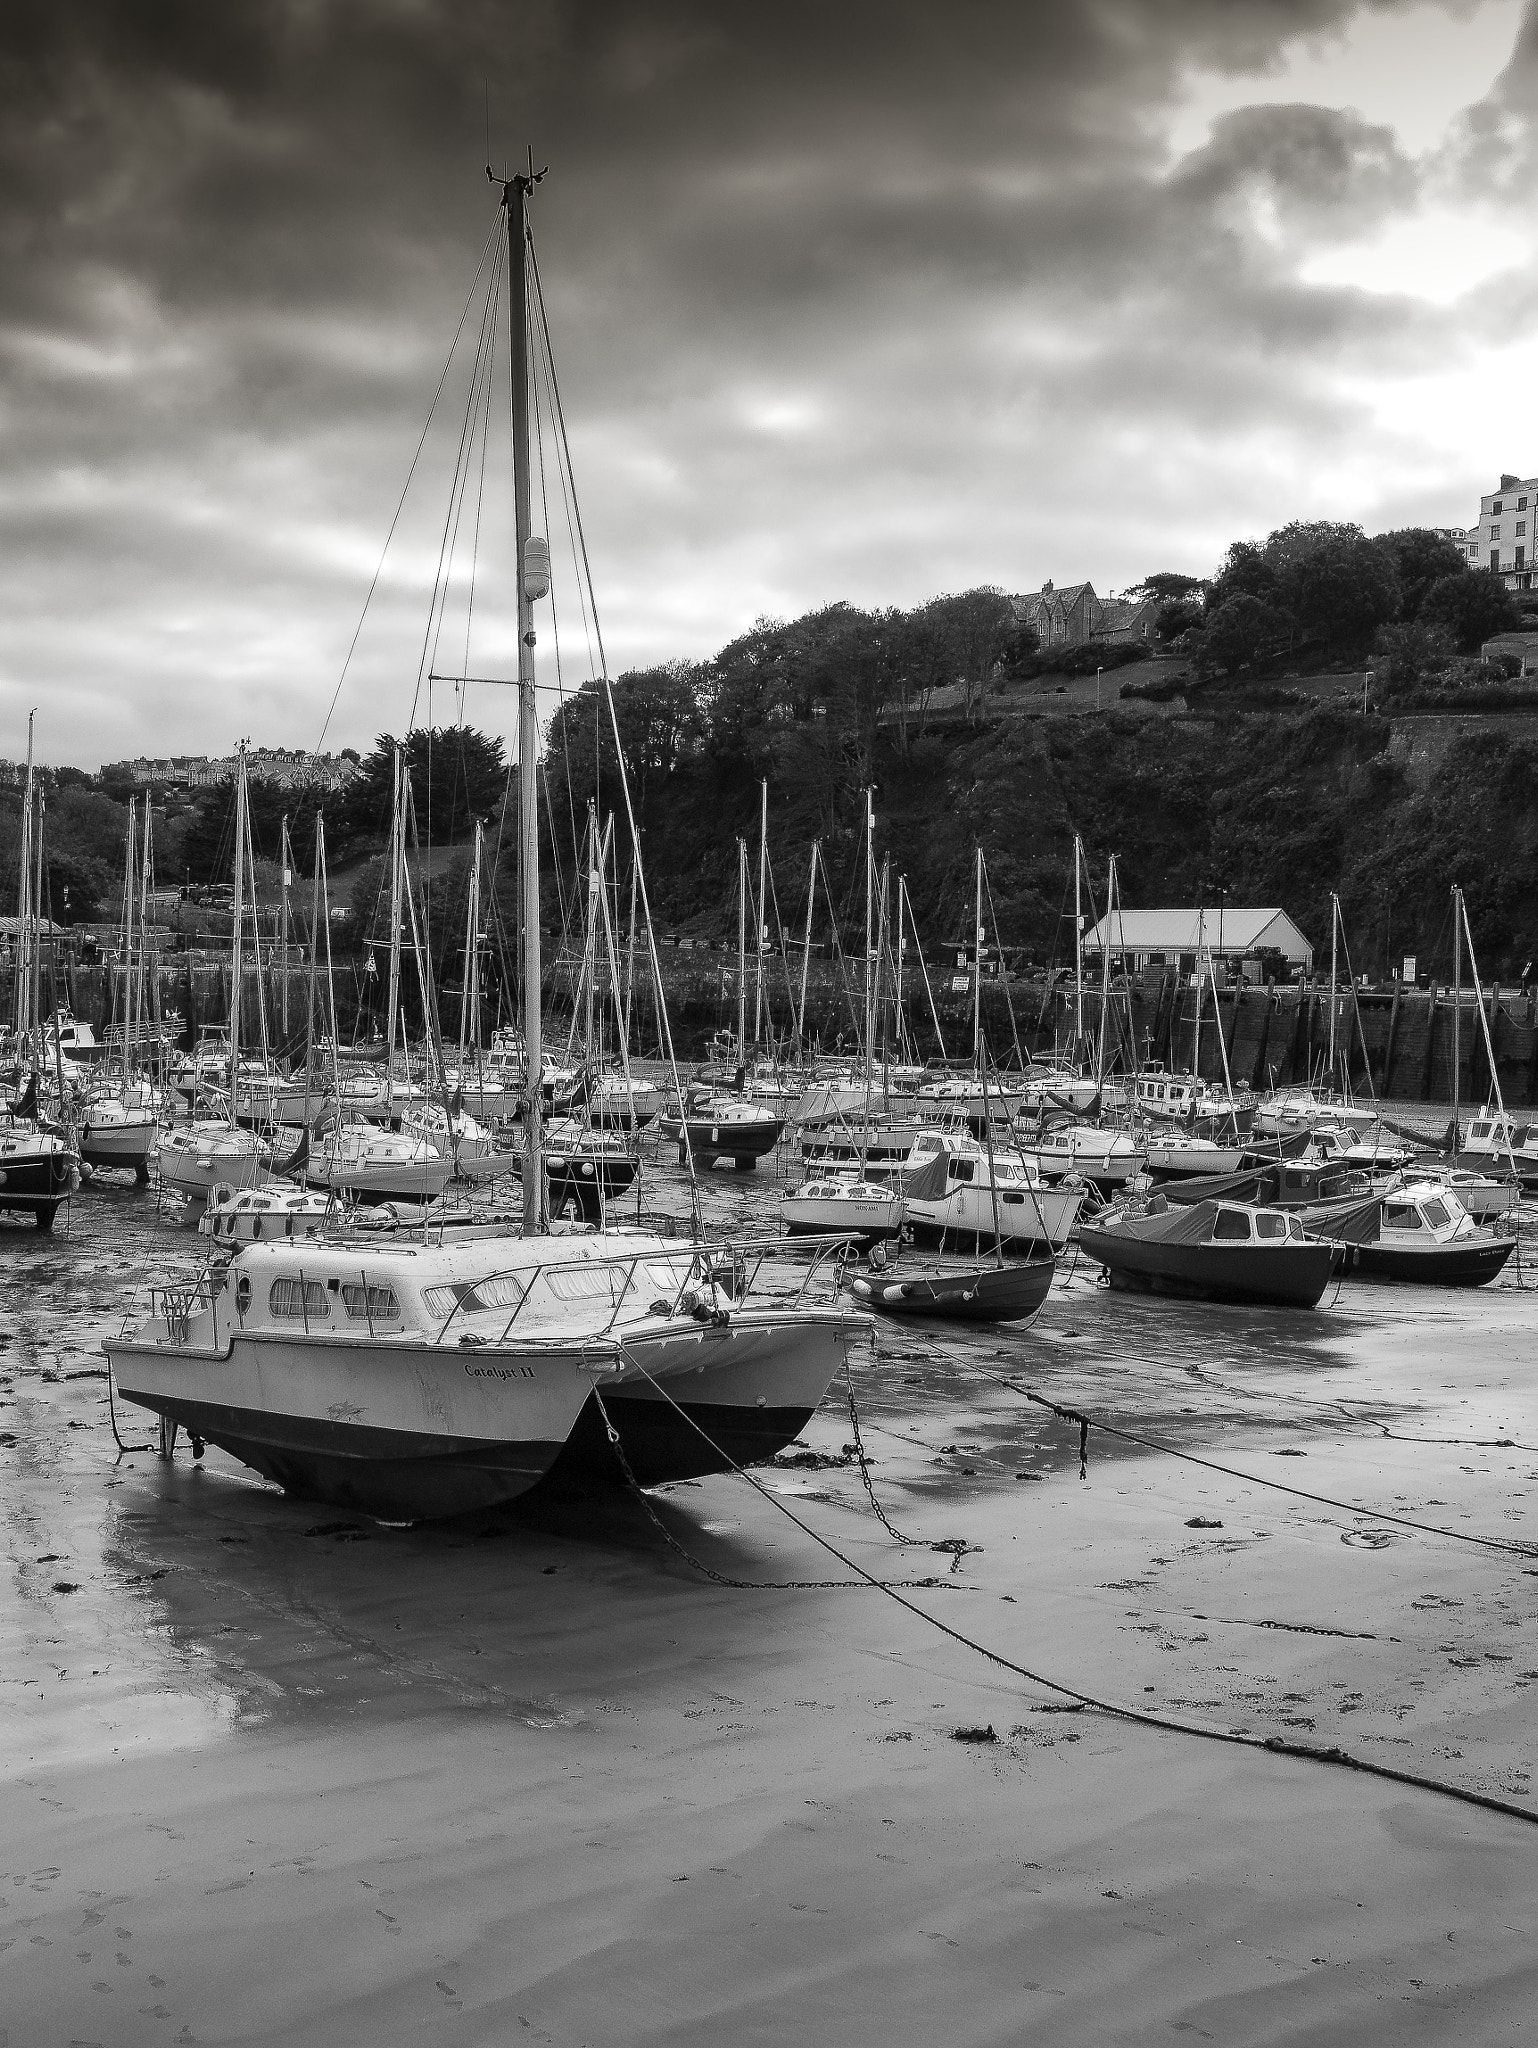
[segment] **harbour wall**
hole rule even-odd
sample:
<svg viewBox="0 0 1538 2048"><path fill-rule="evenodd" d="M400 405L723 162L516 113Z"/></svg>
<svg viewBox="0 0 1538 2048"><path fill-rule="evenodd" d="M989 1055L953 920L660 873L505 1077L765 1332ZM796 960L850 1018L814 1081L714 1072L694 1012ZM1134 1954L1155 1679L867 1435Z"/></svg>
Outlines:
<svg viewBox="0 0 1538 2048"><path fill-rule="evenodd" d="M1497 988L1486 993L1482 1011L1471 992L1394 986L1336 996L1337 1071L1345 1058L1353 1087L1403 1101L1452 1099L1456 1040L1460 1100L1481 1102L1489 1092L1488 1031L1503 1098L1511 1106L1538 1106L1538 998ZM1328 1065L1330 1006L1329 982L1203 990L1198 1032L1196 990L1171 968L1112 992L1106 1045L1178 1068L1222 1079L1225 1053L1232 1080L1260 1089L1302 1082ZM711 951L668 948L660 956L674 1043L680 1059L697 1059L713 1033L736 1024L736 960ZM1073 988L1018 979L985 981L981 1005L987 1042L997 1058L1072 1046L1076 1023ZM182 1043L230 1020L230 961L190 952L165 956L153 979L160 1015L180 1014ZM264 1010L270 1044L302 1041L310 980L305 966L282 970L265 960L242 977L242 1040L257 1044ZM854 1045L861 999L841 963L813 960L807 971L806 1036L825 1050ZM102 1034L111 1017L111 968L62 957L44 960L43 1009L65 1004ZM336 963L338 1026L344 1041L366 1032L381 1016L383 978L351 960ZM800 962L774 960L766 982L764 1038L786 1040L800 988ZM932 984L945 1051L954 1058L970 1052L973 997L946 978ZM576 964L557 959L546 972L546 1006L563 1037L577 987ZM649 981L638 962L632 1047L654 1055L662 1043ZM922 1057L939 1049L923 982L910 975L905 1008L910 1031ZM1098 989L1084 993L1085 1038L1099 1042L1101 997ZM444 1034L458 1035L458 993L439 993ZM0 962L0 1017L10 1013L13 1000L10 966ZM403 999L414 1030L420 1009L414 975L405 977ZM757 988L750 965L747 1014L753 1032Z"/></svg>

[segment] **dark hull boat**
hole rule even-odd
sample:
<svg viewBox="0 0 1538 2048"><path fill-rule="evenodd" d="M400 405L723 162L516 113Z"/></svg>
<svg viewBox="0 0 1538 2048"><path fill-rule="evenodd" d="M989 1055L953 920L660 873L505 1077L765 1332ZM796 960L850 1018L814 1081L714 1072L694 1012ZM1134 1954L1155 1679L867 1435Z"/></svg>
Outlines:
<svg viewBox="0 0 1538 2048"><path fill-rule="evenodd" d="M56 1133L19 1124L0 1124L0 1209L34 1214L39 1230L51 1231L58 1207L69 1198L79 1183L79 1159L66 1138Z"/></svg>
<svg viewBox="0 0 1538 2048"><path fill-rule="evenodd" d="M1305 1226L1337 1247L1337 1269L1346 1276L1442 1287L1480 1287L1496 1280L1516 1247L1516 1237L1479 1231L1457 1197L1439 1184L1421 1181L1361 1203L1349 1212L1305 1217Z"/></svg>
<svg viewBox="0 0 1538 2048"><path fill-rule="evenodd" d="M990 1323L1024 1320L1034 1315L1048 1295L1056 1264L1050 1256L999 1266L976 1267L950 1272L915 1273L901 1276L874 1273L849 1279L849 1290L859 1305L886 1314Z"/></svg>
<svg viewBox="0 0 1538 2048"><path fill-rule="evenodd" d="M1497 1279L1515 1247L1515 1238L1458 1240L1450 1243L1405 1246L1370 1243L1345 1246L1341 1270L1350 1276L1437 1286L1479 1287Z"/></svg>
<svg viewBox="0 0 1538 2048"><path fill-rule="evenodd" d="M1337 1246L1307 1238L1297 1221L1273 1211L1251 1211L1224 1203L1206 1202L1187 1207L1157 1209L1143 1216L1119 1215L1080 1227L1080 1249L1107 1270L1113 1287L1243 1304L1315 1307L1322 1296L1336 1262Z"/></svg>

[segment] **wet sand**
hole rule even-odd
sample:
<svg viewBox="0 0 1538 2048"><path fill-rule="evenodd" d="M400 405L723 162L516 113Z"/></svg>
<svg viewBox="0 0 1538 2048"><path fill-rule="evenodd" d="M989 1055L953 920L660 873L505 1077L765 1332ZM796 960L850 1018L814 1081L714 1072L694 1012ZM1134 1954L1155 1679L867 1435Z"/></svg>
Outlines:
<svg viewBox="0 0 1538 2048"><path fill-rule="evenodd" d="M0 1228L0 1489L9 1559L0 1612L0 2048L96 2043L1142 2042L1174 2031L1223 2043L1511 2041L1534 2009L1538 1829L1402 1786L1072 1712L867 1589L735 1590L692 1573L632 1500L573 1506L500 1524L402 1532L288 1500L225 1458L115 1457L95 1347L148 1267L195 1259L199 1243L156 1223L152 1196L93 1188L55 1242ZM1089 1480L1079 1481L1077 1430L976 1375L971 1361L1244 1472L1469 1532L1538 1543L1538 1299L1513 1282L1472 1296L1355 1287L1312 1316L1145 1302L1099 1291L1079 1268L1028 1333L886 1330L855 1376L877 1493L910 1547L886 1535L847 1463L766 1472L774 1496L875 1574L944 1583L906 1596L951 1626L1072 1687L1210 1723L1312 1740L1532 1806L1538 1560L1381 1524L1091 1435ZM655 1496L669 1530L714 1571L747 1581L840 1579L843 1569L744 1481L728 1476ZM835 1393L804 1440L836 1460L851 1428ZM773 1181L712 1183L713 1205L763 1214Z"/></svg>

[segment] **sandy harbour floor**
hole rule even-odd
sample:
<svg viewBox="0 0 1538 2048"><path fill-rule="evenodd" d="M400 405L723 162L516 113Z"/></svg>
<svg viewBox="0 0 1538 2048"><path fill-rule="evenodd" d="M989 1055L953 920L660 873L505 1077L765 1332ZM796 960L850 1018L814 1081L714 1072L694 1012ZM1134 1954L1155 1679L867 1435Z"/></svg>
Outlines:
<svg viewBox="0 0 1538 2048"><path fill-rule="evenodd" d="M94 1188L55 1240L0 1230L0 1501L9 1566L0 1585L0 2048L137 2048L137 2044L806 2043L1476 2043L1532 2039L1538 2011L1538 1827L1358 1774L1070 1712L869 1589L735 1590L694 1574L627 1498L487 1527L395 1531L286 1499L223 1456L115 1459L96 1347L146 1267L196 1251L155 1225L151 1197ZM1097 1290L1081 1265L1027 1333L886 1329L854 1374L879 1498L916 1546L897 1546L871 1514L854 1465L768 1470L773 1493L874 1573L944 1582L908 1595L928 1614L1073 1687L1223 1727L1299 1737L1534 1807L1538 1559L1385 1524L1091 1435L1089 1479L1079 1480L1077 1431L971 1370L1012 1371L1061 1400L1257 1476L1475 1534L1538 1543L1538 1302L1513 1281L1473 1296L1351 1286L1313 1315L1143 1302ZM741 1479L728 1476L657 1495L659 1512L685 1547L729 1578L825 1580L843 1570ZM803 1439L836 1458L851 1432L837 1389Z"/></svg>

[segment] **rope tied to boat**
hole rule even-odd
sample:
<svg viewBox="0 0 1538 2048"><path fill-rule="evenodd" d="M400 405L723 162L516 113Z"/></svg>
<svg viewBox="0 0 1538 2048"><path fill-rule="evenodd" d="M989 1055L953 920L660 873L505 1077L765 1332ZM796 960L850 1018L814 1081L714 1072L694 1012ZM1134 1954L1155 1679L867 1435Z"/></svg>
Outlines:
<svg viewBox="0 0 1538 2048"><path fill-rule="evenodd" d="M1538 1812L1508 1800L1357 1756L1335 1745L1314 1744L1276 1735L1260 1736L1238 1728L1225 1729L1096 1696L1013 1660L904 1598L902 1587L945 1587L947 1580L881 1581L796 1515L790 1507L733 1459L642 1365L631 1361L656 1392L735 1474L742 1478L816 1543L859 1576L856 1581L792 1582L774 1586L730 1580L693 1558L671 1535L637 1485L625 1459L621 1464L647 1511L667 1542L695 1569L721 1585L769 1590L818 1590L860 1583L883 1592L912 1616L997 1667L1106 1718L1227 1746L1259 1751L1342 1769L1396 1783L1536 1826ZM600 1394L594 1389L601 1411L607 1417ZM1058 1405L1035 1396L1054 1410Z"/></svg>

